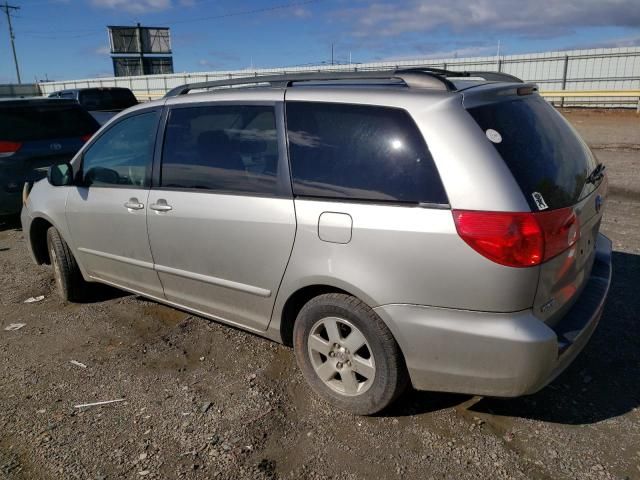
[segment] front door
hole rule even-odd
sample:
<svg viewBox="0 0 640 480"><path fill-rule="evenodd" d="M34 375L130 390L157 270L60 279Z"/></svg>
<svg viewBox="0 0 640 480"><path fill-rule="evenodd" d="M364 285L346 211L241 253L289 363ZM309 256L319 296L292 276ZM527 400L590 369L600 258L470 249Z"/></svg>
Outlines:
<svg viewBox="0 0 640 480"><path fill-rule="evenodd" d="M138 292L162 298L163 290L157 274L153 268L153 261L148 240L146 219L150 175L159 115L158 110L149 110L123 118L116 122L89 146L82 156L80 185L71 188L67 199L66 214L76 255L91 277Z"/></svg>
<svg viewBox="0 0 640 480"><path fill-rule="evenodd" d="M149 198L148 222L150 243L156 269L163 284L166 299L228 322L263 331L268 324L276 295L292 249L295 232L295 215L285 154L279 143L283 143L282 129L276 128L275 102L267 104L253 105L226 104L174 106L169 113L164 141L158 187L152 188Z"/></svg>

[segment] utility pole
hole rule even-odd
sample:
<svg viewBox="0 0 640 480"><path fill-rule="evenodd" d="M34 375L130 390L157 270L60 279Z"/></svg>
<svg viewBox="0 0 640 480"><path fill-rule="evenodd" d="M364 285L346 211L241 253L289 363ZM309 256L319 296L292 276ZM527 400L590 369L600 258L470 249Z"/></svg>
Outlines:
<svg viewBox="0 0 640 480"><path fill-rule="evenodd" d="M331 47L331 65L334 65L334 45L332 42Z"/></svg>
<svg viewBox="0 0 640 480"><path fill-rule="evenodd" d="M138 44L140 52L139 51L141 75L146 75L144 61L144 59L142 41L142 36L141 25L138 21L136 28Z"/></svg>
<svg viewBox="0 0 640 480"><path fill-rule="evenodd" d="M1 9L5 12L7 19L9 31L10 38L13 54L14 61L16 72L18 84L21 84L21 80L14 40L15 38L12 27L10 10L19 10L21 7L8 5L7 0L5 0L5 4L0 6Z"/></svg>

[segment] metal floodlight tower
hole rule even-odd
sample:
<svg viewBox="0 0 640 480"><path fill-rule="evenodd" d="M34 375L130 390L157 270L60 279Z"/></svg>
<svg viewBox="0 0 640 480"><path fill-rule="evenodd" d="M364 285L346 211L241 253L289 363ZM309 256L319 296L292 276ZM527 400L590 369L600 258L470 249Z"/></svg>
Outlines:
<svg viewBox="0 0 640 480"><path fill-rule="evenodd" d="M135 27L127 26L108 26L110 50L115 76L143 75L173 73L173 63L169 27L142 27L139 22Z"/></svg>

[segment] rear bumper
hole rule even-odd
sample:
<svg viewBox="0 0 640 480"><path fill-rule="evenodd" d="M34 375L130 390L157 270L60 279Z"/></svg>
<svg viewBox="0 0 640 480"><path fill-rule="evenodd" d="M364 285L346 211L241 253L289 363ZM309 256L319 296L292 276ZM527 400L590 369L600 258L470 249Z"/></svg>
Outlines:
<svg viewBox="0 0 640 480"><path fill-rule="evenodd" d="M544 387L565 369L585 346L595 329L601 316L611 281L611 241L599 234L596 246L596 256L591 275L576 303L562 320L552 328L534 316L531 310L512 313L488 313L399 304L381 306L374 309L388 325L403 351L413 386L419 390L444 391L494 396L511 397L533 393Z"/></svg>
<svg viewBox="0 0 640 480"><path fill-rule="evenodd" d="M21 191L13 192L9 192L4 189L0 189L0 215L15 215L19 214L22 206L22 196Z"/></svg>
<svg viewBox="0 0 640 480"><path fill-rule="evenodd" d="M4 164L0 163L0 215L16 215L20 213L22 206L22 193L25 182L38 180L46 174L42 171L34 171L30 172L13 168L9 168Z"/></svg>

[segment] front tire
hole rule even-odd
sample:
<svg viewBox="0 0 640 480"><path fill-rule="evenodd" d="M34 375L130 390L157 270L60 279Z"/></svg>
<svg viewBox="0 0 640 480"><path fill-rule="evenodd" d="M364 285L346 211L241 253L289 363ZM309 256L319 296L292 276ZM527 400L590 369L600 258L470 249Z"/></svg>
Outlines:
<svg viewBox="0 0 640 480"><path fill-rule="evenodd" d="M60 296L64 301L75 302L82 300L84 297L86 285L76 261L67 243L64 241L55 227L50 227L47 231L47 243L50 262L52 266L58 292Z"/></svg>
<svg viewBox="0 0 640 480"><path fill-rule="evenodd" d="M299 313L294 326L294 348L298 364L305 378L316 393L330 403L357 415L371 415L379 412L388 406L404 391L408 384L408 376L400 348L386 325L371 308L356 298L345 294L332 293L318 296L306 303Z"/></svg>

